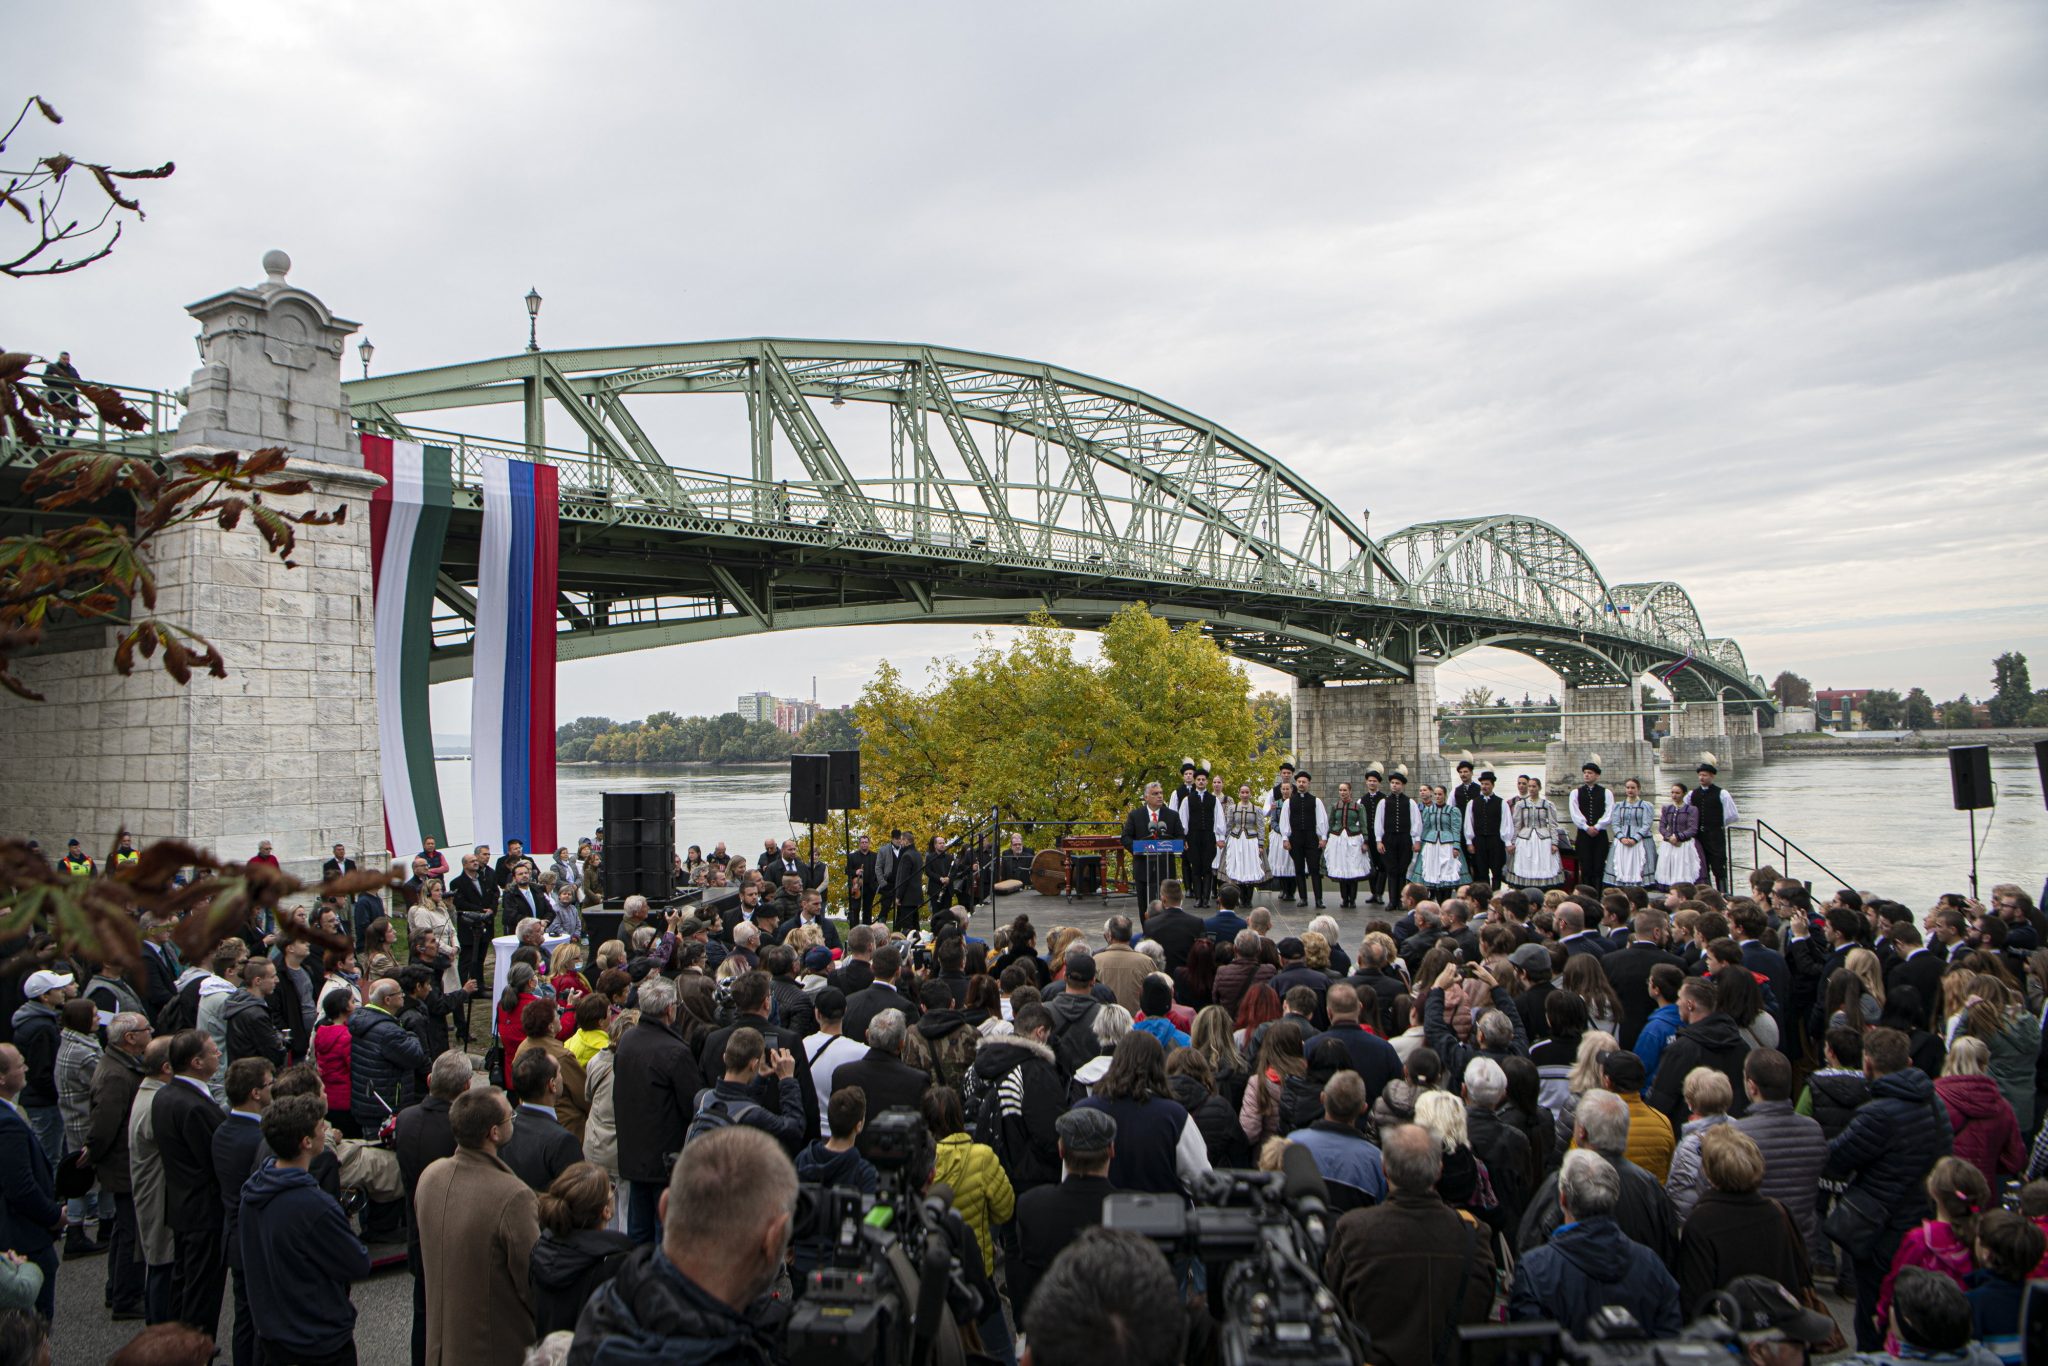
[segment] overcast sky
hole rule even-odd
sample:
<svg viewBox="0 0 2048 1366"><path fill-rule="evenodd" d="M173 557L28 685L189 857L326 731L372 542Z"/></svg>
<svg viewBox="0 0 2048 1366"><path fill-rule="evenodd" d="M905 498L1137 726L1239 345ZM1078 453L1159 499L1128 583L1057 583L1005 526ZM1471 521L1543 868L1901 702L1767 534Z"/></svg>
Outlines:
<svg viewBox="0 0 2048 1366"><path fill-rule="evenodd" d="M1317 5L532 5L116 4L26 9L10 17L3 89L46 94L68 123L17 148L180 167L109 261L63 281L4 285L5 344L50 353L68 345L90 376L178 388L194 362L187 302L259 278L263 250L286 248L296 282L367 326L383 373L507 354L523 346L527 287L543 292L542 341L556 347L773 335L926 341L1045 360L1143 388L1224 424L1294 467L1382 536L1416 521L1508 510L1544 517L1575 535L1613 582L1671 577L1689 588L1710 633L1737 637L1757 672L1793 668L1816 683L1988 693L1992 655L2020 647L2048 683L2048 448L2041 395L2048 370L2048 9L2036 3ZM767 636L563 666L560 715L719 711L753 688L850 702L882 655L908 666L973 645L972 629L867 628ZM1516 656L1482 651L1443 670L1440 688L1552 689L1548 674ZM676 464L741 472L746 448L738 439L690 441ZM467 729L465 685L436 689L436 730Z"/></svg>

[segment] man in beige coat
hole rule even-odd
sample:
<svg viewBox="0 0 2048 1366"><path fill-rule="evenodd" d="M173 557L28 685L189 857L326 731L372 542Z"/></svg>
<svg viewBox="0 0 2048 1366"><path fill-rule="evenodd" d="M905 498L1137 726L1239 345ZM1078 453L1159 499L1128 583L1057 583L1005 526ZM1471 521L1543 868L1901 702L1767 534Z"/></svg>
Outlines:
<svg viewBox="0 0 2048 1366"><path fill-rule="evenodd" d="M512 1134L515 1115L501 1090L488 1088L468 1091L451 1103L448 1120L457 1146L455 1154L429 1164L419 1178L415 1205L424 1267L428 1366L520 1366L534 1338L529 1285L529 1257L539 1235L535 1193L497 1157L498 1149Z"/></svg>
<svg viewBox="0 0 2048 1366"><path fill-rule="evenodd" d="M1129 916L1111 916L1104 924L1106 947L1095 954L1096 980L1114 993L1119 1004L1135 1015L1139 1010L1143 982L1146 976L1158 969L1149 955L1132 946L1133 925Z"/></svg>

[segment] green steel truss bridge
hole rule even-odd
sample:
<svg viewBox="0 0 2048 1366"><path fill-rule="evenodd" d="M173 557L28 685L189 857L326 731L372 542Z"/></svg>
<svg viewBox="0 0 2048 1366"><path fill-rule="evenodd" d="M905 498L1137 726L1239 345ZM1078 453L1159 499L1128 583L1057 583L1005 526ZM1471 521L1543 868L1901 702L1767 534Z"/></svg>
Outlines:
<svg viewBox="0 0 2048 1366"><path fill-rule="evenodd" d="M1379 541L1273 456L1215 422L1142 391L1041 363L917 344L761 339L538 352L346 382L345 394L362 428L452 449L457 503L442 570L431 679L468 676L484 455L546 460L560 469L560 659L576 659L772 630L879 623L1018 623L1040 610L1072 628L1097 629L1121 606L1140 599L1165 619L1199 623L1224 649L1307 681L1399 679L1476 647L1494 646L1536 657L1572 686L1615 684L1666 671L1674 698L1768 710L1769 696L1732 639L1709 636L1686 590L1672 582L1610 584L1571 535L1535 517L1503 514L1421 523ZM720 463L747 476L697 471L656 444L650 425L694 449L708 440ZM161 448L177 419L170 413L153 432L126 442ZM724 396L722 405L652 405L665 395ZM442 424L500 429L496 438L450 430ZM132 396L143 407L169 408L160 395Z"/></svg>

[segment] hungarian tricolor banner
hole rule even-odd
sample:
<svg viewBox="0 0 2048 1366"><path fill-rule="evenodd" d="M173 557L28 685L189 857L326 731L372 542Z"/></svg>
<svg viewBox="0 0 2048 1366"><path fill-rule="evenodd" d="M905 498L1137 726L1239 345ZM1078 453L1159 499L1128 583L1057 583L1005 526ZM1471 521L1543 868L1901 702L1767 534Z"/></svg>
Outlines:
<svg viewBox="0 0 2048 1366"><path fill-rule="evenodd" d="M555 644L558 571L558 477L554 467L485 454L482 461L484 495L473 654L472 737L473 841L504 851L509 840L520 839L536 856L556 847L555 750Z"/></svg>
<svg viewBox="0 0 2048 1366"><path fill-rule="evenodd" d="M371 542L374 603L374 660L380 741L381 787L388 849L403 859L422 848L422 836L446 839L433 753L428 706L428 670L435 591L452 505L449 449L364 433L360 439L365 466L386 481L371 497Z"/></svg>

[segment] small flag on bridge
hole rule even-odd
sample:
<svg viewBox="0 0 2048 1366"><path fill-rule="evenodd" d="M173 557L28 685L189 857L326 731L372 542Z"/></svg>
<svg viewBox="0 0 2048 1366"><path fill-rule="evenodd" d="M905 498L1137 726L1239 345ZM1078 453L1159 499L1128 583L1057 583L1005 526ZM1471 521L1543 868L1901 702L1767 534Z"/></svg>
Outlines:
<svg viewBox="0 0 2048 1366"><path fill-rule="evenodd" d="M556 846L555 739L556 604L558 591L558 477L554 467L488 455L482 457L484 499L473 654L472 738L473 843L488 843L502 851L510 839L521 839L531 853L551 852Z"/></svg>
<svg viewBox="0 0 2048 1366"><path fill-rule="evenodd" d="M360 439L365 466L387 482L372 495L370 510L374 613L374 661L380 742L380 780L387 848L405 859L422 848L424 835L446 840L443 812L435 773L428 705L428 672L434 596L452 505L450 453L447 448L365 434Z"/></svg>

